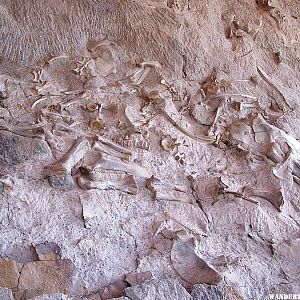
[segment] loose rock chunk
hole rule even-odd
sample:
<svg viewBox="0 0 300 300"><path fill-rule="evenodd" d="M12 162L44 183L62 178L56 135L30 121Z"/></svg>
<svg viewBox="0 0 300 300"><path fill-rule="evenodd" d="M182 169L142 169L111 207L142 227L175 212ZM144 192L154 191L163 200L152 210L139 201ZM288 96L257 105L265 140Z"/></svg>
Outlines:
<svg viewBox="0 0 300 300"><path fill-rule="evenodd" d="M185 232L178 232L178 238L174 240L171 252L171 261L174 268L178 275L189 283L192 284L206 283L209 284L217 284L221 279L221 275L215 270L206 263L196 252L196 242L195 238L190 236Z"/></svg>

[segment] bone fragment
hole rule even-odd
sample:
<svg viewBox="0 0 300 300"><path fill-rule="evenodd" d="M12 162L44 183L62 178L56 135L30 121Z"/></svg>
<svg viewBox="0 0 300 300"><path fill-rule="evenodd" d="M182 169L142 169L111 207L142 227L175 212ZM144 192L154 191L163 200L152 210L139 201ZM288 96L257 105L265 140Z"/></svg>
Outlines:
<svg viewBox="0 0 300 300"><path fill-rule="evenodd" d="M83 137L81 137L76 140L72 146L64 156L55 164L49 166L45 168L44 173L45 177L47 177L49 182L51 186L64 191L69 190L74 186L74 182L71 173L72 169L84 156L90 149L90 145L87 139Z"/></svg>
<svg viewBox="0 0 300 300"><path fill-rule="evenodd" d="M119 160L106 157L107 156L103 155L101 157L95 165L91 166L86 166L82 168L83 172L88 173L97 169L104 169L109 170L122 171L139 177L149 179L152 175L146 169L134 163L125 163Z"/></svg>
<svg viewBox="0 0 300 300"><path fill-rule="evenodd" d="M77 178L77 183L80 188L86 190L92 189L105 190L117 190L130 194L137 194L137 192L138 188L135 180L133 175L128 175L123 178L116 180L94 181L89 180L82 176Z"/></svg>

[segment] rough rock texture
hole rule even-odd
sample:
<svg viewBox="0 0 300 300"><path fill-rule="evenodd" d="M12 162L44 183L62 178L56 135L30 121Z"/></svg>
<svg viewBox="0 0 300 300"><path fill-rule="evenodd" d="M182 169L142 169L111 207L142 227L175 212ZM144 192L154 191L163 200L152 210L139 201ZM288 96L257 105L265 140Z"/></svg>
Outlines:
<svg viewBox="0 0 300 300"><path fill-rule="evenodd" d="M0 288L0 299L5 300L14 300L14 298L11 290L10 289Z"/></svg>
<svg viewBox="0 0 300 300"><path fill-rule="evenodd" d="M194 285L191 294L193 300L212 300L210 299L219 300L237 300L242 299L239 295L230 290L229 291L225 288L221 286L212 286L204 284L200 284L202 285Z"/></svg>
<svg viewBox="0 0 300 300"><path fill-rule="evenodd" d="M299 249L300 123L299 95L300 87L300 2L296 0L271 1L239 0L64 0L0 0L0 258L0 286L16 290L20 267L25 264L24 271L33 271L39 278L33 282L21 275L20 284L30 292L55 293L52 281L44 286L44 276L56 277L55 271L37 267L44 264L37 257L50 258L49 264L56 265L56 255L45 256L32 250L32 246L51 242L59 246L62 260L71 260L84 282L83 296L97 295L115 283L124 282L127 273L152 272L158 287L160 279L186 276L187 270L178 272L173 267L170 255L175 237L183 231L198 241L193 253L222 276L225 283L246 299L265 299L270 292L299 293ZM69 150L79 138L85 140L86 148ZM135 195L127 193L128 173ZM5 183L6 175L13 176L14 184ZM76 183L86 181L84 190ZM186 261L182 254L176 261ZM66 277L73 271L67 268ZM63 286L65 278L59 277Z"/></svg>
<svg viewBox="0 0 300 300"><path fill-rule="evenodd" d="M130 287L125 290L125 294L132 300L154 300L158 299L171 300L192 300L192 297L178 281L170 279L164 280L153 280L136 286Z"/></svg>

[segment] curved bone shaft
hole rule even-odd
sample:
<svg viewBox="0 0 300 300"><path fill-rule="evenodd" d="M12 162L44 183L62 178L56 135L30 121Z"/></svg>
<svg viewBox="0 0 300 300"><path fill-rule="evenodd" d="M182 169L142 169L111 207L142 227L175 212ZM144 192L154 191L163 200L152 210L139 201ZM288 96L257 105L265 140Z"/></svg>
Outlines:
<svg viewBox="0 0 300 300"><path fill-rule="evenodd" d="M93 145L92 149L96 150L102 153L104 153L110 156L116 157L120 159L123 159L129 161L131 155L129 154L117 151L110 147L100 142L95 142Z"/></svg>
<svg viewBox="0 0 300 300"><path fill-rule="evenodd" d="M194 134L190 125L185 119L185 117L180 114L173 103L172 100L168 99L164 99L164 103L163 105L160 109L165 116L175 127L188 136L196 141L208 144L213 144L217 140L213 137L202 135L197 134L197 135Z"/></svg>
<svg viewBox="0 0 300 300"><path fill-rule="evenodd" d="M250 199L253 197L256 197L264 199L271 203L280 213L284 204L284 200L281 188L273 192L271 192L263 190L259 190L252 188L248 187L244 189L244 196Z"/></svg>
<svg viewBox="0 0 300 300"><path fill-rule="evenodd" d="M133 175L129 175L125 177L117 180L95 181L91 181L83 177L79 177L77 180L78 186L82 189L87 190L91 189L108 190L117 190L128 193L129 194L137 194L137 192L138 188Z"/></svg>
<svg viewBox="0 0 300 300"><path fill-rule="evenodd" d="M68 151L61 159L59 162L61 164L65 167L68 173L70 173L72 168L79 162L90 149L90 145L87 139L83 137L81 137L76 140L72 146Z"/></svg>
<svg viewBox="0 0 300 300"><path fill-rule="evenodd" d="M98 137L99 142L103 143L104 145L108 146L114 150L124 154L132 155L132 151L121 146L111 141L104 137Z"/></svg>

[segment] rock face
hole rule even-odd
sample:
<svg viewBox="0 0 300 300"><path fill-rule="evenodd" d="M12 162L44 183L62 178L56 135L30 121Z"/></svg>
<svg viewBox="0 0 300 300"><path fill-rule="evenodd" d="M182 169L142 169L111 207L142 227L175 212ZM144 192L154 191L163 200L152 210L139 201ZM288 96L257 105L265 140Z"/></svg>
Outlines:
<svg viewBox="0 0 300 300"><path fill-rule="evenodd" d="M164 280L153 280L136 286L130 287L125 290L125 294L132 300L156 300L160 299L169 300L192 300L191 296L181 284L177 280L168 279Z"/></svg>
<svg viewBox="0 0 300 300"><path fill-rule="evenodd" d="M14 300L14 298L11 290L10 289L0 288L0 299L3 300Z"/></svg>
<svg viewBox="0 0 300 300"><path fill-rule="evenodd" d="M172 278L184 281L188 286L205 283L218 285L205 288L201 293L210 297L223 297L222 279L246 299L262 299L271 291L296 291L300 285L299 270L300 107L299 102L300 72L300 0L294 0L63 0L0 0L0 287L12 289L18 299L57 293L72 295L77 293L81 285L76 283L77 269L85 287L82 297L106 298L124 296L124 289L135 297L173 299L190 297L180 285L165 279ZM185 240L173 238L184 231L192 238Z"/></svg>
<svg viewBox="0 0 300 300"><path fill-rule="evenodd" d="M12 261L0 260L0 287L9 288L14 288L18 286L19 271L20 265L18 267L18 264L14 261Z"/></svg>
<svg viewBox="0 0 300 300"><path fill-rule="evenodd" d="M46 294L50 294L61 293L72 296L73 295L82 295L84 292L82 281L72 262L66 259L59 259L55 260L50 260L30 262L23 264L12 261L0 260L0 286L8 288L14 291L14 297L16 300L27 299Z"/></svg>
<svg viewBox="0 0 300 300"><path fill-rule="evenodd" d="M242 300L242 299L237 293L236 295L233 291L223 288L225 287L219 286L214 286L203 284L199 285L194 285L192 290L191 295L193 298L193 300L212 300L210 299L217 300Z"/></svg>

